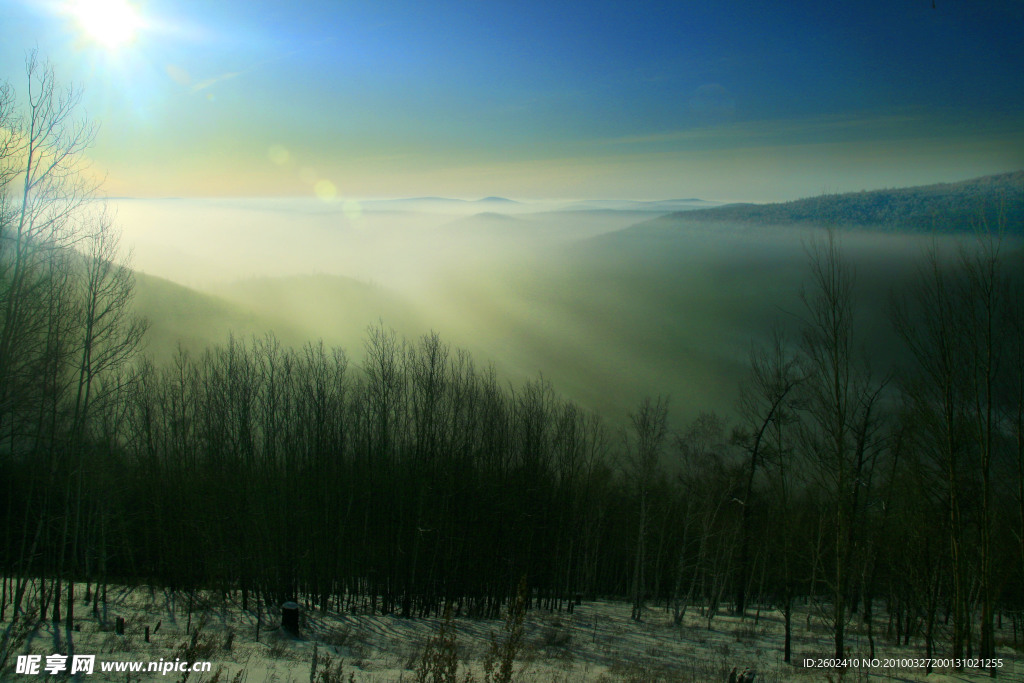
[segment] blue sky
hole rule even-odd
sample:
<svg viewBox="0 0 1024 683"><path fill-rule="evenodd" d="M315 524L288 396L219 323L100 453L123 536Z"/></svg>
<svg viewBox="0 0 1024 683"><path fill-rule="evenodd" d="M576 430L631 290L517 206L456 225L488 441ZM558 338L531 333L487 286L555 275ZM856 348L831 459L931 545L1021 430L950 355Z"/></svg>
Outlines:
<svg viewBox="0 0 1024 683"><path fill-rule="evenodd" d="M130 42L111 48L94 40L64 2L0 0L5 35L0 47L0 77L21 86L25 51L35 48L53 63L61 80L85 87L85 110L102 125L92 155L112 194L148 196L321 194L324 198L409 195L557 197L788 199L817 193L952 180L1024 167L1024 1L972 3L958 0L841 3L740 1L715 3L587 2L216 2L128 1L143 22Z"/></svg>

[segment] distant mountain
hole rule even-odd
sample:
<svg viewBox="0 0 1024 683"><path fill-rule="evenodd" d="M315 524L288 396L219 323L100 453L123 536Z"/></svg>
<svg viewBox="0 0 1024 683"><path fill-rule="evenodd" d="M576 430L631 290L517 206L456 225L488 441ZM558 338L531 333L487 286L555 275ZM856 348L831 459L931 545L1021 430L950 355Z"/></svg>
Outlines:
<svg viewBox="0 0 1024 683"><path fill-rule="evenodd" d="M1005 221L1005 228L1010 234L1024 235L1024 170L958 182L912 187L827 195L774 204L735 204L686 213L686 221L743 223L765 225L788 225L810 224L843 228L863 228L917 232L955 233L972 231L983 222L994 228L1002 216Z"/></svg>
<svg viewBox="0 0 1024 683"><path fill-rule="evenodd" d="M509 222L518 222L523 220L515 216L498 212L490 211L483 212L477 213L469 217L470 218L490 220L495 220Z"/></svg>
<svg viewBox="0 0 1024 683"><path fill-rule="evenodd" d="M573 203L560 208L561 211L625 211L651 213L668 213L693 210L719 206L719 203L695 198L681 199L649 201L625 200L585 200Z"/></svg>
<svg viewBox="0 0 1024 683"><path fill-rule="evenodd" d="M515 205L520 204L520 202L502 197L490 196L480 199L474 201L477 203L503 204L510 205Z"/></svg>
<svg viewBox="0 0 1024 683"><path fill-rule="evenodd" d="M450 210L461 210L467 204L466 200L437 197L425 197L363 200L358 203L365 209L376 210L407 210L416 211L445 209Z"/></svg>

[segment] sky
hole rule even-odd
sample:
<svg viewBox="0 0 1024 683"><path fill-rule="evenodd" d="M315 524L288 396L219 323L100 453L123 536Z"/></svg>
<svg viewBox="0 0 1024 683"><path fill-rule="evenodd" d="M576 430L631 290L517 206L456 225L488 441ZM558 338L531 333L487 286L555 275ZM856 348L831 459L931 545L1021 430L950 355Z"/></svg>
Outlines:
<svg viewBox="0 0 1024 683"><path fill-rule="evenodd" d="M1024 168L1024 0L867 0L862 2L737 0L718 2L484 2L223 0L0 0L0 75L23 96L25 55L32 49L51 62L60 82L83 87L82 112L101 126L89 155L112 197L318 197L325 201L373 197L441 196L471 198L496 195L524 199L595 198L777 201L833 192L951 181Z"/></svg>

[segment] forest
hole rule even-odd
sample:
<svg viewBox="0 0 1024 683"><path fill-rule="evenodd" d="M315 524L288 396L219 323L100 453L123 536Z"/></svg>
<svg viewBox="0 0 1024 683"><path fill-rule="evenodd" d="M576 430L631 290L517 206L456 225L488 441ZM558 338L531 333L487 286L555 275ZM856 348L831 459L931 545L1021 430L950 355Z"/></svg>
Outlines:
<svg viewBox="0 0 1024 683"><path fill-rule="evenodd" d="M30 87L21 102L10 84L0 86L0 476L0 669L12 655L17 623L50 620L71 632L79 611L99 612L108 585L142 583L185 592L212 590L239 595L243 609L269 614L287 599L326 609L418 617L441 614L449 604L458 614L495 619L504 611L525 576L529 609L572 610L578 601L608 596L631 601L634 620L660 607L681 621L687 611L744 613L754 605L778 609L786 619L785 662L794 604L810 601L829 625L836 658L846 653L845 631L856 618L874 635L923 643L927 655L993 659L1024 638L1024 312L1015 224L982 212L958 250L923 252L910 286L881 302L910 363L889 369L871 361L857 318L859 280L843 251L844 232L828 225L808 245L797 329L767 329L753 345L733 416L707 412L673 429L672 401L655 387L624 419L597 415L562 397L544 377L517 385L432 332L409 339L381 324L367 330L363 350L333 348L315 340L294 348L266 336L228 339L198 354L183 348L168 362L149 359L141 347L148 323L133 311L134 277L81 158L94 129L76 121L77 91L60 89L50 69L30 64Z"/></svg>
<svg viewBox="0 0 1024 683"><path fill-rule="evenodd" d="M1024 219L1024 206L1018 198L1024 178L1024 172L1018 171L958 182L917 187L835 194L767 205L734 204L692 214L696 220L717 222L735 220L768 224L827 224L837 227L918 233L947 234L974 232L980 222L996 224L1002 221L1006 231L1019 237Z"/></svg>

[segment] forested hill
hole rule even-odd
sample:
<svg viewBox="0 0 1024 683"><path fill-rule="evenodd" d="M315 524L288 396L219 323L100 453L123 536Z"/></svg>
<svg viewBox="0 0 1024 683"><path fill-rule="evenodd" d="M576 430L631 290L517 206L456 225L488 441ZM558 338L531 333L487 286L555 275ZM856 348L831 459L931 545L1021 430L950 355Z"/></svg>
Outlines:
<svg viewBox="0 0 1024 683"><path fill-rule="evenodd" d="M984 220L990 228L996 228L1001 213L1005 218L1005 229L1009 234L1024 235L1024 170L958 182L914 187L826 195L775 204L736 204L685 213L686 221L745 223L773 225L784 224L813 224L849 228L866 228L898 231L953 233L974 231Z"/></svg>

